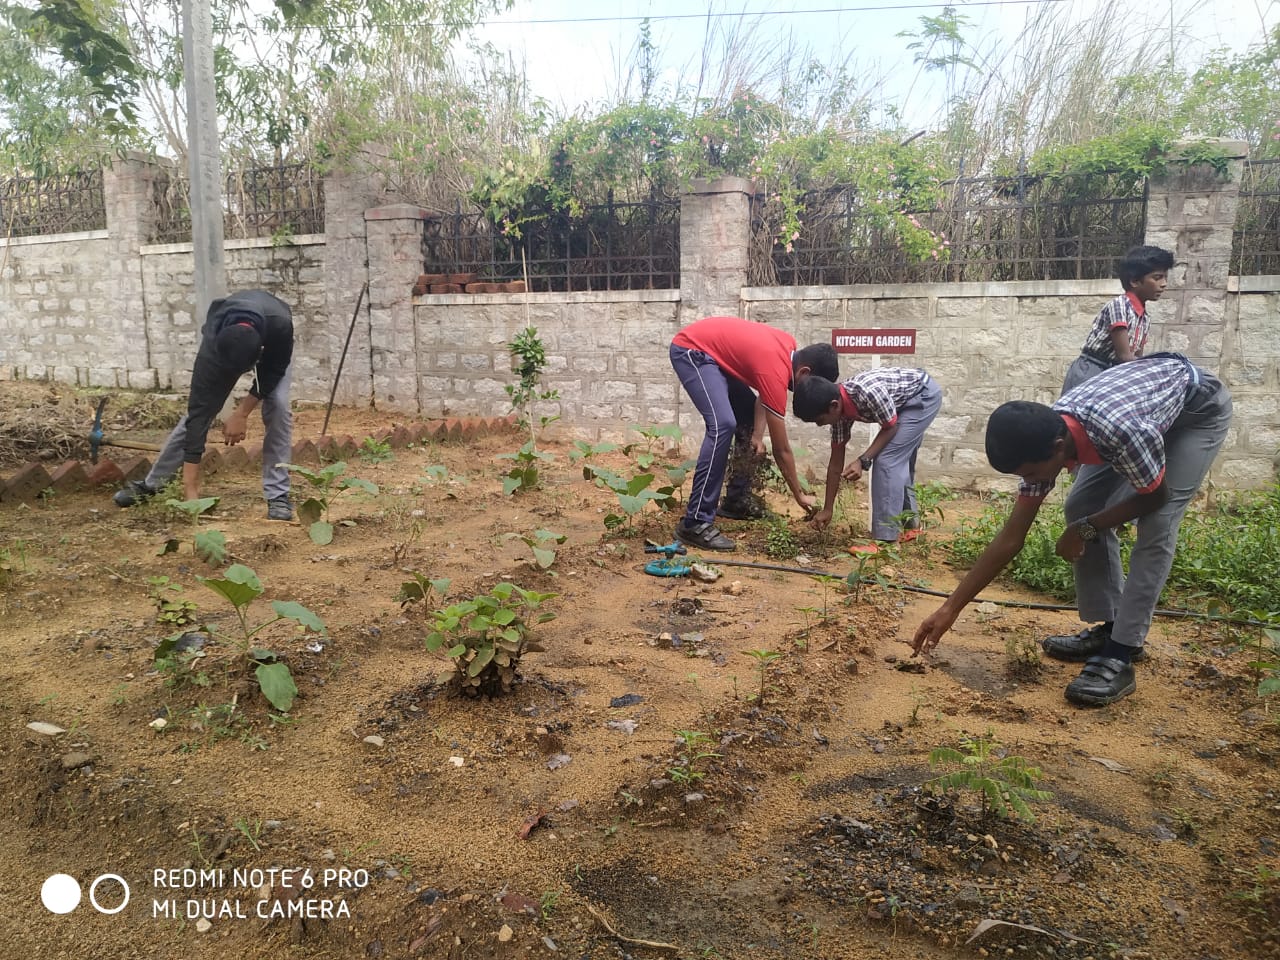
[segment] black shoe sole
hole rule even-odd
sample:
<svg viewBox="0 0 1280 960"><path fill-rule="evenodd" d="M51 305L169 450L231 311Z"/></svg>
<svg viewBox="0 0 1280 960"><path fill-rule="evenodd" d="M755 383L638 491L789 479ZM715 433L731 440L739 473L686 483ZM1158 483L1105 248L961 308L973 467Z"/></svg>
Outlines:
<svg viewBox="0 0 1280 960"><path fill-rule="evenodd" d="M1110 705L1128 696L1136 691L1136 680L1129 682L1124 688L1113 693L1097 696L1072 689L1069 684L1063 695L1068 701L1078 706L1097 707Z"/></svg>

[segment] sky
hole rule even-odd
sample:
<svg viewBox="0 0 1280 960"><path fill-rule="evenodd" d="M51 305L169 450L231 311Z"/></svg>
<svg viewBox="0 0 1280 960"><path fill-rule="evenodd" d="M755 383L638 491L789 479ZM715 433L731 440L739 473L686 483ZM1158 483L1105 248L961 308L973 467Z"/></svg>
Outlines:
<svg viewBox="0 0 1280 960"><path fill-rule="evenodd" d="M657 49L658 87L669 89L680 79L696 76L701 49L709 28L724 30L737 20L753 29L756 42L808 48L823 63L851 58L859 71L886 78L882 93L886 102L904 102L922 118L937 107L940 80L936 75L922 76L902 32L919 30L921 16L938 16L944 6L911 0L516 0L512 10L489 18L476 32L476 38L510 54L524 68L533 93L546 99L559 113L570 113L610 99L622 86L620 65L629 62L642 26L638 18L650 15L652 38ZM1167 47L1172 19L1181 56L1198 57L1213 48L1243 49L1280 21L1280 0L1135 0L1131 3L1133 35ZM1039 6L1060 4L1073 19L1094 16L1105 0L960 0L955 8L971 21L963 31L980 46L1010 41Z"/></svg>

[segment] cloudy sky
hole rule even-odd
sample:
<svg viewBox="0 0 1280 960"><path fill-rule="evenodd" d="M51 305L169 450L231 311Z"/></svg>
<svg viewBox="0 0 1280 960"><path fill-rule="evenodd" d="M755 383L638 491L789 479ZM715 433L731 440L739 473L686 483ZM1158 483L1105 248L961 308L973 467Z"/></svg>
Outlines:
<svg viewBox="0 0 1280 960"><path fill-rule="evenodd" d="M919 31L921 17L938 15L944 6L911 0L517 0L512 10L487 21L477 32L477 38L511 54L525 69L533 90L562 112L610 99L625 83L621 66L631 61L644 16L650 16L659 85L668 88L696 76L704 45L709 45L713 61L723 50L714 37L736 26L750 32L756 50L778 45L807 50L824 62L850 60L863 75L887 78L882 93L886 101L900 103L907 97L908 112L928 113L935 76L921 77L903 31ZM1171 28L1180 59L1196 58L1213 48L1243 49L1280 21L1280 1L1268 0L1110 0L1125 7L1133 41L1169 47ZM1099 15L1109 0L975 0L954 4L969 21L964 36L984 51L1011 41L1030 18L1047 8L1076 22Z"/></svg>

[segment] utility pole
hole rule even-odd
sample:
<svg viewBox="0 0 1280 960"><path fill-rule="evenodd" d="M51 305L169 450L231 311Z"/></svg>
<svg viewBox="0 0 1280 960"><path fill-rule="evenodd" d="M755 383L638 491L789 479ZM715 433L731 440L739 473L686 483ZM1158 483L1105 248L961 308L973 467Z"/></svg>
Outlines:
<svg viewBox="0 0 1280 960"><path fill-rule="evenodd" d="M214 76L213 28L210 0L183 0L183 56L187 119L188 149L189 201L192 219L195 295L195 321L198 327L204 323L211 301L226 294L226 275L224 251L224 228L221 199L222 185Z"/></svg>

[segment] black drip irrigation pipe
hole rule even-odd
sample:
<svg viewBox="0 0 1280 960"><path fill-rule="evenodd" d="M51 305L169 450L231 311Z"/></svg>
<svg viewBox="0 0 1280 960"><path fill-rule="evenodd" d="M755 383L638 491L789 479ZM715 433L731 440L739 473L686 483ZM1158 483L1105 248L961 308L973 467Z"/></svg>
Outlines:
<svg viewBox="0 0 1280 960"><path fill-rule="evenodd" d="M835 579L848 580L847 576L807 568L765 563L715 558L704 561L711 565L743 567ZM1255 627L1274 627L1274 624L1247 618L1237 618L1186 610L1172 609L1156 609L1152 615L1162 617L1188 619ZM976 596L970 603L986 602L1000 606L1024 609L1051 611L1075 611L1076 605L993 599ZM949 597L949 593L929 588L895 583L890 588L944 598ZM865 585L873 585L881 582L874 578L863 576L858 581Z"/></svg>

